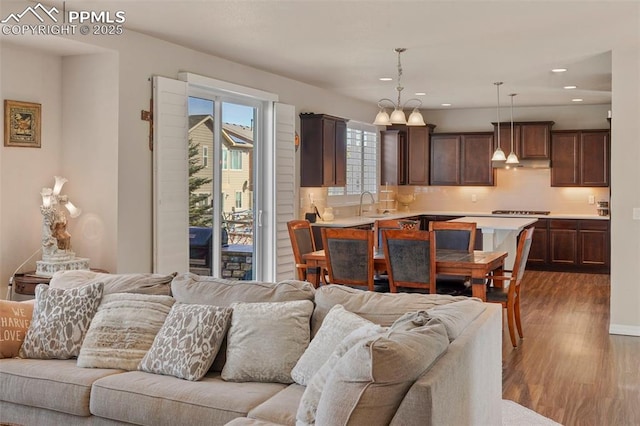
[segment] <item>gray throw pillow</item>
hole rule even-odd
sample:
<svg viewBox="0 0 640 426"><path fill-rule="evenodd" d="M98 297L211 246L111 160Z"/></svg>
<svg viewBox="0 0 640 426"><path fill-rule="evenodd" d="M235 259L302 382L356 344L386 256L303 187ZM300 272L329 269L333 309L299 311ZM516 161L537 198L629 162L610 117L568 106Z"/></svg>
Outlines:
<svg viewBox="0 0 640 426"><path fill-rule="evenodd" d="M94 283L67 290L50 288L47 284L37 285L35 292L35 302L32 320L19 353L21 358L54 359L68 359L78 356L87 331L101 301L103 294L103 283Z"/></svg>
<svg viewBox="0 0 640 426"><path fill-rule="evenodd" d="M338 344L351 332L365 325L372 324L371 322L344 309L343 305L335 305L329 312L325 318L317 334L314 336L309 345L293 369L291 375L295 382L306 387L313 376L328 359Z"/></svg>
<svg viewBox="0 0 640 426"><path fill-rule="evenodd" d="M199 380L206 374L218 352L223 339L227 331L232 312L232 308L227 308L205 305L175 303L160 330L156 336L151 347L140 363L138 369L146 372L173 376L193 381Z"/></svg>
<svg viewBox="0 0 640 426"><path fill-rule="evenodd" d="M309 344L310 334L310 319L313 309L313 302L306 300L298 301L266 303L240 303L232 305L233 311L231 322L227 337L227 357L221 376L223 380L243 382L249 381L266 382L292 383L291 371Z"/></svg>

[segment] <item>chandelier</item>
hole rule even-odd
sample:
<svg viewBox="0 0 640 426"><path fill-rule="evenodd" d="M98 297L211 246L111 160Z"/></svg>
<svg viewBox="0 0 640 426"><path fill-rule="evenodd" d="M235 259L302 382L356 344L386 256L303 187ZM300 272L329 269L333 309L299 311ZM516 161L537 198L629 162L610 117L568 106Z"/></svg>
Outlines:
<svg viewBox="0 0 640 426"><path fill-rule="evenodd" d="M391 99L383 98L378 101L378 106L380 110L377 115L373 124L376 125L388 126L392 124L405 124L408 126L425 126L424 118L418 109L423 103L418 99L414 98L407 100L403 105L401 102L401 93L404 88L401 84L402 69L401 62L401 54L406 51L406 48L396 48L395 51L398 55L398 60L397 64L398 76L396 89L397 91L397 103L394 103ZM405 117L404 108L411 102L418 102L414 108L408 119ZM388 104L394 109L390 116L386 110L384 104Z"/></svg>

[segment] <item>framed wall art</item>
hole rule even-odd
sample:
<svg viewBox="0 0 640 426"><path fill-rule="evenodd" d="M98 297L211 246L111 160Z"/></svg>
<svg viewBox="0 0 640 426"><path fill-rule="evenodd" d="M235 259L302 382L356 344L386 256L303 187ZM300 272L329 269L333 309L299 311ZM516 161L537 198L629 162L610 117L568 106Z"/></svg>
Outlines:
<svg viewBox="0 0 640 426"><path fill-rule="evenodd" d="M41 104L9 100L4 100L4 107L5 114L4 119L4 146L11 147L26 147L41 148Z"/></svg>

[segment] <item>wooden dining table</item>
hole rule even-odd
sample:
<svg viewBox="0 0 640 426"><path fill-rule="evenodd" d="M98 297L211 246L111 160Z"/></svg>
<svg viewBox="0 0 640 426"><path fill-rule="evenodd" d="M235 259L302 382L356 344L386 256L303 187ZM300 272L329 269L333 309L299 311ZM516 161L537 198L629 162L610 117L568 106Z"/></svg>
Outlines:
<svg viewBox="0 0 640 426"><path fill-rule="evenodd" d="M507 255L507 251L475 251L471 253L465 251L440 249L436 251L436 274L448 275L470 276L472 284L472 295L486 302L486 280L488 274L501 275ZM308 265L307 280L317 288L320 281L320 277L317 271L326 268L326 259L324 250L319 250L302 255ZM374 270L383 271L387 269L386 260L382 250L376 250L374 254ZM499 286L502 281L496 280L495 285Z"/></svg>

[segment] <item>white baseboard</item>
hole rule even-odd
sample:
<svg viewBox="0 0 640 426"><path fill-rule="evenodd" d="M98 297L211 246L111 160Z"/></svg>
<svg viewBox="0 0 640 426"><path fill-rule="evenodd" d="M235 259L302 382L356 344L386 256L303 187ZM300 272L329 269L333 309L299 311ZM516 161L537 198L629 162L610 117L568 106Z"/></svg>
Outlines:
<svg viewBox="0 0 640 426"><path fill-rule="evenodd" d="M609 332L610 334L623 335L636 336L640 336L640 326L634 326L615 324L610 324Z"/></svg>

